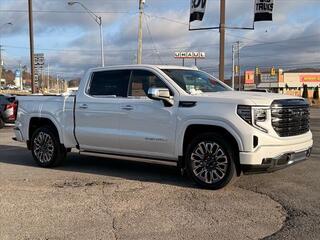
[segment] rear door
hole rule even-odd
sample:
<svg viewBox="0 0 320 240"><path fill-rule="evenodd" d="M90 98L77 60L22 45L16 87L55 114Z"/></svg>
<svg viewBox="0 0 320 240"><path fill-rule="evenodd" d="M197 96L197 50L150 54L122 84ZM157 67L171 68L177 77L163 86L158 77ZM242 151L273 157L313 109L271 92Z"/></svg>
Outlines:
<svg viewBox="0 0 320 240"><path fill-rule="evenodd" d="M129 78L131 74L129 70L107 70L103 71L98 71L93 73L90 81L84 93L78 95L76 106L76 134L81 150L115 153L119 152L119 146L118 142L119 132L119 119L123 114L120 108L120 100L127 96Z"/></svg>

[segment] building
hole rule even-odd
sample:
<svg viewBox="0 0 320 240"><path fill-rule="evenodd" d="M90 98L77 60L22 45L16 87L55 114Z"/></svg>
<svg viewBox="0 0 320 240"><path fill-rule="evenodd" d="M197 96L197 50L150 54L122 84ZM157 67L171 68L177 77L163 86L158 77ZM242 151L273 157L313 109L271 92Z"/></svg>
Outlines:
<svg viewBox="0 0 320 240"><path fill-rule="evenodd" d="M313 97L313 91L316 86L320 86L320 71L309 71L312 69L304 70L293 70L284 72L282 69L268 68L270 69L261 69L257 68L254 70L249 70L245 71L244 76L243 86L244 90L255 89L267 89L273 92L283 93L292 95L301 96L303 88L303 85L307 85L309 92L309 97Z"/></svg>

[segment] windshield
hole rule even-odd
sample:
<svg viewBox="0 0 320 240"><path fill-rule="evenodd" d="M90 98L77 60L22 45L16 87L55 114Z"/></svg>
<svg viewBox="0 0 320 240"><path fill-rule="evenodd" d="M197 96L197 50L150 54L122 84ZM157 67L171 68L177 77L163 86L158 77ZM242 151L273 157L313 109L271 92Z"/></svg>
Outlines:
<svg viewBox="0 0 320 240"><path fill-rule="evenodd" d="M163 73L164 72L176 83L186 92L190 94L200 94L202 93L213 92L228 91L233 90L215 78L207 73L195 70L177 69L162 69Z"/></svg>

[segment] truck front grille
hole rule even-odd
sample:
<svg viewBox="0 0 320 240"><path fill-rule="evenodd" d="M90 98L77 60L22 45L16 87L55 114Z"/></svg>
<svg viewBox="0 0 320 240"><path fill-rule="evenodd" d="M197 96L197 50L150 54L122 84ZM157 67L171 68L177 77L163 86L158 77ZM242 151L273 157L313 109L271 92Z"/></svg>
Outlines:
<svg viewBox="0 0 320 240"><path fill-rule="evenodd" d="M309 105L305 100L301 99L290 99L286 100L276 100L272 103L271 107L272 125L277 134L281 137L286 137L300 135L305 133L309 131Z"/></svg>

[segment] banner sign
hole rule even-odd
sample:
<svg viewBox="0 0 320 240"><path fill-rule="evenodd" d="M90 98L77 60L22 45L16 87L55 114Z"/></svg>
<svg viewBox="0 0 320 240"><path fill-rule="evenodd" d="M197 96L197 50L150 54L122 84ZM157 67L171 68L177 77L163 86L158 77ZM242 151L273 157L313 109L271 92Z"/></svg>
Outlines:
<svg viewBox="0 0 320 240"><path fill-rule="evenodd" d="M189 23L190 22L197 20L202 21L203 18L205 13L206 3L207 0L191 0L190 17Z"/></svg>
<svg viewBox="0 0 320 240"><path fill-rule="evenodd" d="M175 58L202 58L202 59L206 57L206 56L205 52L175 52Z"/></svg>
<svg viewBox="0 0 320 240"><path fill-rule="evenodd" d="M272 17L274 2L273 0L255 0L255 11L254 22L263 21L272 21Z"/></svg>
<svg viewBox="0 0 320 240"><path fill-rule="evenodd" d="M320 82L320 74L318 75L300 75L299 78L300 78L300 82Z"/></svg>

